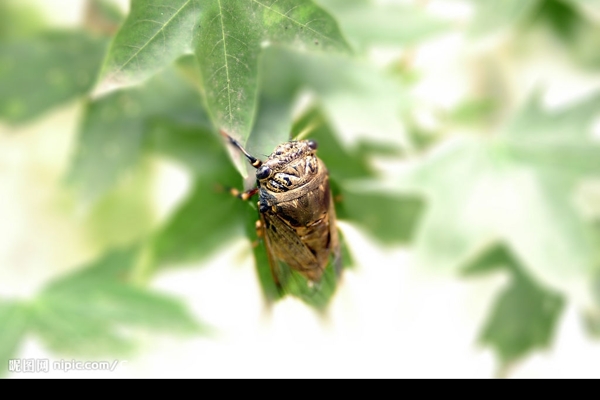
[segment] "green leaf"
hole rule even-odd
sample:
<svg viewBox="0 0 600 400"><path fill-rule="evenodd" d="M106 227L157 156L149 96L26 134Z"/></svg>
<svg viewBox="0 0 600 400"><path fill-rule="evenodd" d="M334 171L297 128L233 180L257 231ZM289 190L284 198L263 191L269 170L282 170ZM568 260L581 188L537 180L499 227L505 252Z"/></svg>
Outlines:
<svg viewBox="0 0 600 400"><path fill-rule="evenodd" d="M156 121L169 120L200 129L206 129L208 122L203 111L199 96L185 81L172 71L166 71L141 87L121 90L98 100L90 102L86 107L81 128L78 146L69 175L70 182L78 189L85 204L92 204L108 191L138 160L145 142L145 137L152 129Z"/></svg>
<svg viewBox="0 0 600 400"><path fill-rule="evenodd" d="M202 16L196 48L196 52L203 78L207 104L214 123L245 143L251 130L258 100L258 63L260 52L271 43L285 44L301 48L330 51L335 50L346 51L348 48L333 18L310 0L252 0L245 2L233 0L202 1Z"/></svg>
<svg viewBox="0 0 600 400"><path fill-rule="evenodd" d="M429 13L417 4L383 4L367 0L350 1L344 0L318 0L318 3L331 12L338 20L343 33L354 43L361 48L370 45L386 45L403 46L415 44L431 37L437 34L448 30L449 23Z"/></svg>
<svg viewBox="0 0 600 400"><path fill-rule="evenodd" d="M598 250L593 241L591 227L576 208L572 200L576 187L582 179L600 175L599 145L591 138L591 121L599 111L600 98L593 97L561 110L549 112L540 109L536 101L525 107L502 131L492 138L466 138L454 140L438 148L410 177L408 185L427 195L428 207L417 235L416 249L420 263L441 269L454 269L485 245L495 241L503 241L529 272L547 284L565 291L576 299L581 297L583 287L594 269Z"/></svg>
<svg viewBox="0 0 600 400"><path fill-rule="evenodd" d="M93 37L83 32L75 31L71 32L49 32L33 37L0 44L0 86L2 90L0 97L0 118L12 123L22 123L30 120L57 106L86 93L93 83L105 48L106 39Z"/></svg>
<svg viewBox="0 0 600 400"><path fill-rule="evenodd" d="M81 355L101 355L130 353L135 347L135 328L143 328L154 331L188 333L198 332L201 328L181 303L167 296L133 285L130 281L132 269L137 260L137 252L134 248L110 252L83 269L49 284L36 300L32 312L32 329L50 349L58 352Z"/></svg>
<svg viewBox="0 0 600 400"><path fill-rule="evenodd" d="M466 267L468 275L487 272L499 269L509 269L511 276L511 281L509 285L499 296L480 334L480 342L493 348L501 362L501 371L505 370L512 363L535 350L549 348L565 303L561 296L538 285L524 272L524 268L508 249L501 245L495 245Z"/></svg>
<svg viewBox="0 0 600 400"><path fill-rule="evenodd" d="M175 212L167 224L158 233L153 243L154 258L158 268L197 261L206 257L229 242L233 237L237 237L241 234L246 206L240 199L234 197L225 189L229 187L237 187L240 183L239 176L231 166L225 167L221 166L215 166L215 173L202 175L197 180L189 196ZM223 159L228 161L224 155Z"/></svg>
<svg viewBox="0 0 600 400"><path fill-rule="evenodd" d="M19 347L25 336L29 322L29 313L26 305L19 302L0 300L0 377L8 372L8 368L9 360L15 358Z"/></svg>
<svg viewBox="0 0 600 400"><path fill-rule="evenodd" d="M131 4L131 10L126 20L112 42L100 74L99 82L95 90L95 94L101 94L114 89L139 83L165 68L181 55L192 52L194 38L200 16L200 2L196 0L158 0L150 2L143 0L133 0Z"/></svg>

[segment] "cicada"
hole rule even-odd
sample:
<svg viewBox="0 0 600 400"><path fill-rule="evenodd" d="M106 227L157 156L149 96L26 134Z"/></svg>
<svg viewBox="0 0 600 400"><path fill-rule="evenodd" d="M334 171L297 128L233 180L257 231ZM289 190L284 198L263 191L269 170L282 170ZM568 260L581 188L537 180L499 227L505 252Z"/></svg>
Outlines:
<svg viewBox="0 0 600 400"><path fill-rule="evenodd" d="M264 241L272 275L277 285L281 285L282 275L282 263L300 274L312 284L319 282L331 260L338 276L341 268L340 242L337 230L335 209L330 187L328 170L322 160L316 156L317 142L313 140L304 140L290 141L279 145L267 159L263 161L251 155L234 139L222 131L221 134L244 155L256 170L256 188L242 193L235 190L232 193L245 200L258 193L258 203L259 219L257 223L257 233Z"/></svg>

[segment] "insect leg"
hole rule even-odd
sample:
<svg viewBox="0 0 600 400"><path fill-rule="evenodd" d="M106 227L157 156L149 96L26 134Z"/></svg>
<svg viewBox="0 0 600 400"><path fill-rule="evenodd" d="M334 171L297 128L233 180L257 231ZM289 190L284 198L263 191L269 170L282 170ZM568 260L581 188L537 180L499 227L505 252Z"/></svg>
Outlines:
<svg viewBox="0 0 600 400"><path fill-rule="evenodd" d="M245 201L249 199L257 193L259 189L257 188L250 189L246 191L242 192L235 188L229 188L229 192L234 196L240 198L240 199Z"/></svg>
<svg viewBox="0 0 600 400"><path fill-rule="evenodd" d="M262 219L258 219L255 224L255 226L256 232L258 237L264 237L264 225L261 220Z"/></svg>

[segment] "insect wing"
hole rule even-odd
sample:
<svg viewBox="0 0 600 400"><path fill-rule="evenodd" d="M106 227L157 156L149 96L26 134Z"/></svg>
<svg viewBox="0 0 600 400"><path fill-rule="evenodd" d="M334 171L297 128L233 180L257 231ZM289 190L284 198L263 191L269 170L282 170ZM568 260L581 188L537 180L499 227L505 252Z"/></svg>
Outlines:
<svg viewBox="0 0 600 400"><path fill-rule="evenodd" d="M331 262L334 268L337 277L341 277L342 267L342 258L340 241L338 232L337 227L337 222L334 204L333 198L329 206L329 218L330 238L331 258Z"/></svg>
<svg viewBox="0 0 600 400"><path fill-rule="evenodd" d="M339 265L334 264L335 268L326 268L318 283L310 284L306 278L301 272L295 270L281 258L281 251L294 252L297 260L310 260L314 263L316 259L310 251L291 228L276 215L266 213L261 215L263 237L271 271L278 285L281 294L287 293L299 298L308 304L322 310L326 308L335 290L337 283ZM332 259L334 263L340 261L337 231L332 236ZM335 225L331 229L335 230Z"/></svg>
<svg viewBox="0 0 600 400"><path fill-rule="evenodd" d="M261 223L260 226L261 233L258 234L263 239L265 247L267 257L272 277L278 289L280 290L282 285L281 282L284 282L286 277L283 272L284 267L281 262L276 256L273 251L271 240L267 234L265 216L264 214L260 214L260 219Z"/></svg>
<svg viewBox="0 0 600 400"><path fill-rule="evenodd" d="M261 218L265 233L265 242L268 249L269 257L278 263L282 263L291 268L300 270L309 277L320 277L321 273L318 269L317 258L303 242L294 229L292 228L277 215L270 213L262 213ZM279 278L284 275L281 267L272 263L272 271L279 273Z"/></svg>

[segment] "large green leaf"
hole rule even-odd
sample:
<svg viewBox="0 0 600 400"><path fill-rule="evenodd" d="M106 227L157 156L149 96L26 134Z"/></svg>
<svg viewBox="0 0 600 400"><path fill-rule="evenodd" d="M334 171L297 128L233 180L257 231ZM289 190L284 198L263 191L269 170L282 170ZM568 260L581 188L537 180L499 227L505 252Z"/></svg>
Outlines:
<svg viewBox="0 0 600 400"><path fill-rule="evenodd" d="M93 37L83 32L74 31L72 32L49 32L31 37L8 42L0 42L0 118L12 123L21 123L32 119L54 107L86 93L92 85L98 70L107 41L103 38Z"/></svg>
<svg viewBox="0 0 600 400"><path fill-rule="evenodd" d="M203 11L196 48L196 52L203 78L207 104L216 125L226 130L233 136L245 143L251 130L257 104L258 78L259 70L258 63L260 52L271 43L279 43L312 50L347 50L347 46L333 18L327 13L309 0L294 1L290 0L252 0L244 2L233 0L212 0L202 2Z"/></svg>
<svg viewBox="0 0 600 400"><path fill-rule="evenodd" d="M9 360L15 358L19 347L25 336L29 321L29 312L26 305L16 302L0 300L0 377L8 372L8 368Z"/></svg>
<svg viewBox="0 0 600 400"><path fill-rule="evenodd" d="M72 183L78 187L85 203L91 203L99 198L130 168L138 161L147 134L152 130L155 123L165 119L206 130L208 124L199 96L188 83L172 71L166 71L141 87L121 90L87 104L81 128L78 146L69 177Z"/></svg>
<svg viewBox="0 0 600 400"><path fill-rule="evenodd" d="M564 300L559 295L540 286L527 275L518 261L504 246L495 245L465 268L467 275L481 274L496 269L507 269L512 277L509 285L499 296L480 334L480 342L493 348L497 354L501 364L500 373L510 365L530 352L535 350L548 348L554 335L559 318L564 307Z"/></svg>
<svg viewBox="0 0 600 400"><path fill-rule="evenodd" d="M172 63L175 59L186 53L191 53L193 49L193 42L199 18L201 14L199 0L133 0L131 6L131 10L126 20L112 42L104 63L95 92L99 94L117 88L141 82Z"/></svg>
<svg viewBox="0 0 600 400"><path fill-rule="evenodd" d="M418 232L416 251L420 262L441 269L453 269L483 246L495 240L504 241L533 277L562 290L581 300L586 283L594 269L598 250L592 239L591 225L581 216L572 200L576 186L583 178L600 175L599 147L597 141L592 140L590 123L599 110L600 98L594 97L561 110L552 112L541 110L536 100L524 108L500 133L490 138L468 138L458 139L442 146L428 158L411 178L412 184L427 196L428 208Z"/></svg>
<svg viewBox="0 0 600 400"><path fill-rule="evenodd" d="M110 252L83 269L49 284L37 298L32 308L32 329L50 349L64 353L83 355L102 355L130 352L135 346L135 337L133 328L144 328L154 331L191 333L201 331L201 326L193 319L183 305L170 297L134 285L131 281L132 271L137 261L138 251L134 249L127 249Z"/></svg>

